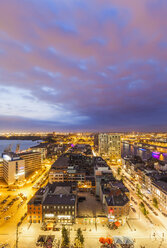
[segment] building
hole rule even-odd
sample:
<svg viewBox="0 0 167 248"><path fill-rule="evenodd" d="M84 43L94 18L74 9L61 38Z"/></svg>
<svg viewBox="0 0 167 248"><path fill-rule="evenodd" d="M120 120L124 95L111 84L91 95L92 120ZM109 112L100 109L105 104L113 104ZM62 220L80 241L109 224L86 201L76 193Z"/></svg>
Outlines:
<svg viewBox="0 0 167 248"><path fill-rule="evenodd" d="M82 186L84 182L85 183L87 183L83 186L89 185L88 186L89 189L92 182L92 177L90 176L94 175L94 172L93 161L91 157L76 153L66 153L62 155L53 163L53 164L50 170L49 175L49 183L60 182L72 182L78 184ZM88 181L90 177L90 184Z"/></svg>
<svg viewBox="0 0 167 248"><path fill-rule="evenodd" d="M46 159L47 155L47 152L49 144L47 143L41 143L37 145L30 148L32 152L36 152L41 153L41 160L44 161L42 160Z"/></svg>
<svg viewBox="0 0 167 248"><path fill-rule="evenodd" d="M37 152L26 152L18 154L21 158L25 160L25 176L26 176L32 173L33 172L34 172L41 169L41 153Z"/></svg>
<svg viewBox="0 0 167 248"><path fill-rule="evenodd" d="M69 192L65 193L61 193L63 194L57 193L59 194L48 195L45 200L43 204L43 221L48 222L46 221L51 221L63 224L71 224L75 222L76 210L76 196L73 194L69 194Z"/></svg>
<svg viewBox="0 0 167 248"><path fill-rule="evenodd" d="M25 177L25 163L24 159L22 159L18 156L14 154L11 153L11 155L4 154L3 157L3 177L5 181L8 185L14 184L16 182L20 182L24 181Z"/></svg>
<svg viewBox="0 0 167 248"><path fill-rule="evenodd" d="M162 175L164 176L159 176L157 179L153 179L152 181L151 188L152 198L156 198L158 203L158 208L162 211L166 213L167 213L167 175Z"/></svg>
<svg viewBox="0 0 167 248"><path fill-rule="evenodd" d="M44 188L42 188L38 190L28 203L28 208L27 206L28 212L28 221L31 223L39 223L43 222L48 223L59 223L64 224L62 223L70 224L74 223L77 212L77 197L72 188L72 184L70 183L64 183L60 182L58 183L49 184Z"/></svg>
<svg viewBox="0 0 167 248"><path fill-rule="evenodd" d="M44 188L39 189L36 193L30 200L27 205L27 213L28 221L31 223L42 223L42 204L46 197L49 191L49 187L47 186Z"/></svg>
<svg viewBox="0 0 167 248"><path fill-rule="evenodd" d="M4 176L3 169L3 158L0 158L0 180L3 180Z"/></svg>
<svg viewBox="0 0 167 248"><path fill-rule="evenodd" d="M115 133L115 134L106 133L102 133L98 135L98 141L99 151L99 155L106 158L109 158L112 164L116 164L121 162L121 139L120 135Z"/></svg>
<svg viewBox="0 0 167 248"><path fill-rule="evenodd" d="M112 189L108 195L108 196L105 197L105 211L108 216L108 221L112 223L113 222L118 221L123 224L124 224L127 217L129 215L130 207L129 203L130 203L129 199L125 193L124 193L119 189Z"/></svg>

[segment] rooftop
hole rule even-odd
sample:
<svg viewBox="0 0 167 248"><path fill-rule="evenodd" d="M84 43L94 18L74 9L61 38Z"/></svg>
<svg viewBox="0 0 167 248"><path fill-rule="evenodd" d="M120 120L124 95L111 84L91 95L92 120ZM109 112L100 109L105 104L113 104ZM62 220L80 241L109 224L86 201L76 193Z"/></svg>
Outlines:
<svg viewBox="0 0 167 248"><path fill-rule="evenodd" d="M106 201L108 206L122 206L126 205L129 201L128 197L124 194L122 193L118 195L113 195L106 197Z"/></svg>
<svg viewBox="0 0 167 248"><path fill-rule="evenodd" d="M61 194L59 195L48 195L45 199L43 203L43 205L75 205L76 197L74 194L69 194L71 195L67 194Z"/></svg>

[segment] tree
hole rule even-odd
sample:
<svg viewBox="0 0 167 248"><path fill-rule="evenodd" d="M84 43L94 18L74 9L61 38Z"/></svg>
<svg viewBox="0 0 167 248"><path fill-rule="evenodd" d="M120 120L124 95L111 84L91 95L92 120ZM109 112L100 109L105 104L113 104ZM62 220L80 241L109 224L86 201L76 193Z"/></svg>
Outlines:
<svg viewBox="0 0 167 248"><path fill-rule="evenodd" d="M142 201L139 205L141 210L145 216L148 215L149 212L147 211L143 202Z"/></svg>
<svg viewBox="0 0 167 248"><path fill-rule="evenodd" d="M157 198L154 197L153 200L153 204L157 209L158 207L158 202Z"/></svg>
<svg viewBox="0 0 167 248"><path fill-rule="evenodd" d="M75 240L74 245L75 248L82 248L84 243L84 238L82 232L83 231L79 228L78 227Z"/></svg>
<svg viewBox="0 0 167 248"><path fill-rule="evenodd" d="M145 206L143 202L141 202L140 205L141 208L144 208Z"/></svg>
<svg viewBox="0 0 167 248"><path fill-rule="evenodd" d="M121 172L121 168L119 166L117 169L117 173L119 176Z"/></svg>
<svg viewBox="0 0 167 248"><path fill-rule="evenodd" d="M142 197L142 195L139 184L136 185L137 193L140 197L141 195Z"/></svg>
<svg viewBox="0 0 167 248"><path fill-rule="evenodd" d="M68 247L69 247L69 241L70 243L69 236L69 235L67 230L64 226L62 229L62 246L63 248Z"/></svg>
<svg viewBox="0 0 167 248"><path fill-rule="evenodd" d="M84 243L84 237L81 229L79 228L78 227L77 232L76 239L78 239L83 246Z"/></svg>
<svg viewBox="0 0 167 248"><path fill-rule="evenodd" d="M79 241L76 237L74 245L75 248L82 248L83 246L80 241L80 239Z"/></svg>

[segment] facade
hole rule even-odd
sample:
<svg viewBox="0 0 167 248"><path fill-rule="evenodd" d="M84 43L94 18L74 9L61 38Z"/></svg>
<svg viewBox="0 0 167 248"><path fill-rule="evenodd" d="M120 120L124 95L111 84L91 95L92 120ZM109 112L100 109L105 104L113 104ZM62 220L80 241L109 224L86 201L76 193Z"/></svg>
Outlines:
<svg viewBox="0 0 167 248"><path fill-rule="evenodd" d="M4 177L3 172L3 159L0 159L0 179L1 181Z"/></svg>
<svg viewBox="0 0 167 248"><path fill-rule="evenodd" d="M44 188L39 189L36 193L30 200L28 203L27 207L27 211L28 221L31 223L42 223L42 204L47 195L49 191L49 187L47 186Z"/></svg>
<svg viewBox="0 0 167 248"><path fill-rule="evenodd" d="M27 175L40 169L41 169L41 153L37 152L27 152L23 153L20 153L19 156L23 159L25 160L25 176L27 176Z"/></svg>
<svg viewBox="0 0 167 248"><path fill-rule="evenodd" d="M17 157L4 156L3 167L3 177L5 181L8 185L14 184L15 182L19 182L24 181L25 177L25 161L19 157L15 156Z"/></svg>
<svg viewBox="0 0 167 248"><path fill-rule="evenodd" d="M121 139L120 135L115 133L115 134L106 133L102 133L98 135L98 141L99 151L99 155L102 156L109 158L112 163L115 164L120 163L121 161Z"/></svg>
<svg viewBox="0 0 167 248"><path fill-rule="evenodd" d="M75 222L75 218L77 213L77 197L75 193L73 193L72 188L72 184L70 183L66 183L58 182L60 183L49 184L44 188L39 189L36 193L28 203L27 210L28 208L28 221L31 223L39 223L43 222L48 223L59 223L63 224L64 223L71 224Z"/></svg>
<svg viewBox="0 0 167 248"><path fill-rule="evenodd" d="M152 198L156 198L158 203L158 208L162 211L166 213L167 213L167 178L166 176L162 176L164 177L161 177L157 180L153 180L151 186L151 188Z"/></svg>
<svg viewBox="0 0 167 248"><path fill-rule="evenodd" d="M126 219L129 214L130 208L129 201L130 203L129 199L126 194L121 191L120 189L115 189L117 190L112 190L108 196L106 197L105 198L105 209L106 213L108 216L108 221L112 223L113 222L118 221L123 224L124 224Z"/></svg>
<svg viewBox="0 0 167 248"><path fill-rule="evenodd" d="M47 150L48 144L46 143L41 143L38 145L34 146L30 148L32 152L36 152L41 153L41 160L44 161L42 160L46 159L47 155Z"/></svg>
<svg viewBox="0 0 167 248"><path fill-rule="evenodd" d="M86 181L85 174L84 172L78 172L75 170L70 169L72 168L67 168L69 169L65 171L57 170L52 169L49 174L49 181L50 183L59 182L84 182Z"/></svg>
<svg viewBox="0 0 167 248"><path fill-rule="evenodd" d="M35 201L33 202L32 200L31 204L28 205L28 218L30 223L42 223L42 205L40 201Z"/></svg>
<svg viewBox="0 0 167 248"><path fill-rule="evenodd" d="M85 156L81 154L73 153L68 153L64 154L55 161L51 168L49 172L49 183L60 182L71 182L82 185L84 183L89 184L88 179L89 181L89 176L95 175L94 174L94 169L92 159L91 157ZM92 183L92 179L90 176L90 183Z"/></svg>
<svg viewBox="0 0 167 248"><path fill-rule="evenodd" d="M48 195L45 200L43 204L43 221L51 221L63 224L71 224L75 222L76 210L76 196L73 194L56 194L52 195Z"/></svg>

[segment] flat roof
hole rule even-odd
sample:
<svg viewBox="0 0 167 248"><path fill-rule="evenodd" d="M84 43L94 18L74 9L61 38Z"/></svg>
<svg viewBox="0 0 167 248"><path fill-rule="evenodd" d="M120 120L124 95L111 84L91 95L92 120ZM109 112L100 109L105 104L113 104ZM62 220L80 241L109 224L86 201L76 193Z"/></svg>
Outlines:
<svg viewBox="0 0 167 248"><path fill-rule="evenodd" d="M61 194L59 195L48 195L45 199L43 203L43 205L75 205L76 200L76 196L73 194Z"/></svg>

